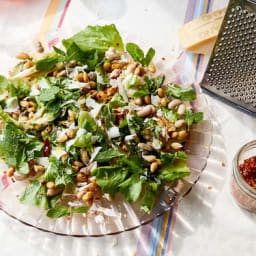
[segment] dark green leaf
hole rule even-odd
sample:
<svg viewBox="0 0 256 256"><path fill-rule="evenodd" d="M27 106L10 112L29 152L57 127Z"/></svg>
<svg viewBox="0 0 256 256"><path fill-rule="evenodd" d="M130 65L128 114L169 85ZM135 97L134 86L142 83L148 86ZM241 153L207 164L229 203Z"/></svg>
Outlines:
<svg viewBox="0 0 256 256"><path fill-rule="evenodd" d="M108 162L113 158L118 157L123 155L122 153L117 150L116 150L112 148L111 148L106 151L102 151L98 153L95 159L97 162L101 163Z"/></svg>
<svg viewBox="0 0 256 256"><path fill-rule="evenodd" d="M196 124L200 123L203 119L203 112L197 112L195 113L194 114L194 123Z"/></svg>
<svg viewBox="0 0 256 256"><path fill-rule="evenodd" d="M147 53L144 61L144 66L148 66L151 62L155 54L155 50L152 48L150 48Z"/></svg>
<svg viewBox="0 0 256 256"><path fill-rule="evenodd" d="M64 56L67 54L62 50L60 49L55 46L53 46L54 51L59 54Z"/></svg>
<svg viewBox="0 0 256 256"><path fill-rule="evenodd" d="M130 54L134 61L138 62L143 63L144 59L144 53L140 47L134 43L127 43L126 45L126 49L129 54Z"/></svg>
<svg viewBox="0 0 256 256"><path fill-rule="evenodd" d="M67 208L69 207L58 205L60 206L56 206L52 208L47 212L47 216L50 218L54 218L52 219L59 218L65 216L69 216L70 214L70 208Z"/></svg>
<svg viewBox="0 0 256 256"><path fill-rule="evenodd" d="M132 96L132 98L136 98L145 96L150 94L151 93L147 90L142 90L135 92Z"/></svg>
<svg viewBox="0 0 256 256"><path fill-rule="evenodd" d="M86 206L80 206L82 207L78 207L76 208L71 210L72 212L77 213L86 213L88 211L88 207Z"/></svg>
<svg viewBox="0 0 256 256"><path fill-rule="evenodd" d="M141 118L137 116L133 116L128 122L128 124L131 128L135 130L136 133L138 133L143 129L143 125L144 121L143 118Z"/></svg>
<svg viewBox="0 0 256 256"><path fill-rule="evenodd" d="M41 207L46 209L49 208L48 201L46 195L46 189L44 185L43 186L39 180L33 180L30 185L27 186L24 192L20 195L19 199L21 203L28 205Z"/></svg>
<svg viewBox="0 0 256 256"><path fill-rule="evenodd" d="M62 192L61 194L59 194L51 198L50 198L49 202L50 208L51 208L55 207L58 201L62 196Z"/></svg>

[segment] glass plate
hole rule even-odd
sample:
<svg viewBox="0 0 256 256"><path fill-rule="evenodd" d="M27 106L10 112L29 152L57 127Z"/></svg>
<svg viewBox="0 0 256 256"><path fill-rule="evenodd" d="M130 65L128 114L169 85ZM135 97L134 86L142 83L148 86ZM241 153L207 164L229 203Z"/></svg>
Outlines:
<svg viewBox="0 0 256 256"><path fill-rule="evenodd" d="M205 168L210 151L210 147L212 139L212 124L208 104L204 95L199 94L195 106L196 111L200 111L204 112L204 121L191 127L190 137L185 146L185 150L188 155L188 165L191 171L191 175L175 182L167 190L163 187L159 194L158 198L150 215L140 210L140 201L133 204L128 204L119 192L111 203L107 199L96 200L87 215L74 213L69 217L63 217L57 220L49 219L46 215L46 211L40 208L27 206L20 204L17 198L24 189L28 182L19 182L11 183L0 192L0 209L12 218L16 219L25 224L43 231L61 235L82 237L89 236L99 236L115 234L134 229L142 225L149 223L166 212L189 193L200 177L200 175ZM9 182L6 179L6 184Z"/></svg>

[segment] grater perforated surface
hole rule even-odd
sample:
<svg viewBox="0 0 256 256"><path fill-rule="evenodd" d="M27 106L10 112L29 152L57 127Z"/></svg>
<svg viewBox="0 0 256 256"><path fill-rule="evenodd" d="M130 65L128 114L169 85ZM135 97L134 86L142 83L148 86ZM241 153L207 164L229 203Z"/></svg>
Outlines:
<svg viewBox="0 0 256 256"><path fill-rule="evenodd" d="M201 87L221 98L253 114L256 114L256 0L231 0L228 7L217 39L201 84Z"/></svg>

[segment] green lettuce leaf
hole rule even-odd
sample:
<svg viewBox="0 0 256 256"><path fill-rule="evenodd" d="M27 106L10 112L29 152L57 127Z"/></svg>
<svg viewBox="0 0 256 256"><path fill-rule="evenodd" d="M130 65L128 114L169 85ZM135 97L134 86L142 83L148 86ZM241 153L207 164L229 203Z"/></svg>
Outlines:
<svg viewBox="0 0 256 256"><path fill-rule="evenodd" d="M144 196L143 196L141 208L143 210L147 213L149 214L152 210L155 203L155 202L157 195L158 188L159 184L155 182L151 181L147 183Z"/></svg>
<svg viewBox="0 0 256 256"><path fill-rule="evenodd" d="M36 63L36 70L39 71L44 71L44 72L52 70L56 65L58 63L66 60L66 57L62 56L52 56L54 57L49 57L42 59L38 60Z"/></svg>
<svg viewBox="0 0 256 256"><path fill-rule="evenodd" d="M17 128L13 123L7 122L4 127L0 141L0 154L4 159L7 164L13 167L21 167L21 171L25 174L27 173L27 165L24 164L24 162L27 162L32 159L36 156L42 156L43 143L39 141L29 137L21 130Z"/></svg>
<svg viewBox="0 0 256 256"><path fill-rule="evenodd" d="M186 176L190 175L190 171L188 167L187 168L187 164L186 160L178 160L173 164L169 165L169 164L164 165L160 168L158 178L161 180L168 182L173 181L173 180L182 178Z"/></svg>
<svg viewBox="0 0 256 256"><path fill-rule="evenodd" d="M108 162L113 158L121 156L123 156L123 154L117 150L116 150L112 148L108 149L109 150L99 152L96 157L95 160L100 163Z"/></svg>
<svg viewBox="0 0 256 256"><path fill-rule="evenodd" d="M0 94L3 94L8 88L8 82L7 78L1 75L0 76Z"/></svg>
<svg viewBox="0 0 256 256"><path fill-rule="evenodd" d="M117 166L109 166L99 167L93 170L92 175L96 176L96 181L98 185L102 188L103 193L108 193L112 196L117 192L119 191L119 185L126 179L128 172L128 170L120 166L115 165Z"/></svg>
<svg viewBox="0 0 256 256"><path fill-rule="evenodd" d="M115 93L111 100L110 99L109 106L110 108L114 108L126 106L127 104L123 99L119 93Z"/></svg>
<svg viewBox="0 0 256 256"><path fill-rule="evenodd" d="M97 125L95 121L87 111L81 111L79 112L78 123L78 127L81 128L82 128L88 131L88 132L93 131L95 131L97 127Z"/></svg>
<svg viewBox="0 0 256 256"><path fill-rule="evenodd" d="M62 42L66 49L68 49L72 43L74 43L82 50L80 51L86 52L94 50L98 50L98 53L103 53L108 50L109 47L115 47L117 50L122 51L124 50L122 39L119 33L114 24L110 24L112 25L98 26L100 25L92 26L88 26L83 30L76 34L70 38L63 40Z"/></svg>
<svg viewBox="0 0 256 256"><path fill-rule="evenodd" d="M144 181L144 180L139 178L137 174L135 174L131 176L130 177L120 184L120 190L123 194L128 202L133 203L131 202L136 202L139 198L141 194L142 189L142 185Z"/></svg>

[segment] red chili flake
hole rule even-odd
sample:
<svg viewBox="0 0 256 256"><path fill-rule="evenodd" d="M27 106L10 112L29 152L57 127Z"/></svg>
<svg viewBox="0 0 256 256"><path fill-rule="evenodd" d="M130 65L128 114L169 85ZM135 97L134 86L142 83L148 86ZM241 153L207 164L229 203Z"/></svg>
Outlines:
<svg viewBox="0 0 256 256"><path fill-rule="evenodd" d="M76 200L77 198L76 194L75 196L74 194L73 199Z"/></svg>
<svg viewBox="0 0 256 256"><path fill-rule="evenodd" d="M116 46L119 46L119 43L116 43Z"/></svg>
<svg viewBox="0 0 256 256"><path fill-rule="evenodd" d="M43 153L44 153L44 157L48 157L50 154L51 149L50 148L50 143L48 138L46 138L44 142Z"/></svg>
<svg viewBox="0 0 256 256"><path fill-rule="evenodd" d="M211 190L212 188L212 186L208 186L208 189Z"/></svg>
<svg viewBox="0 0 256 256"><path fill-rule="evenodd" d="M239 167L240 173L244 179L247 183L248 184L254 188L256 188L256 156L246 159L241 165L240 163Z"/></svg>
<svg viewBox="0 0 256 256"><path fill-rule="evenodd" d="M7 174L7 171L3 171L4 174Z"/></svg>
<svg viewBox="0 0 256 256"><path fill-rule="evenodd" d="M70 221L72 219L69 217L67 217L67 220Z"/></svg>
<svg viewBox="0 0 256 256"><path fill-rule="evenodd" d="M222 162L222 167L225 167L226 166L224 162Z"/></svg>
<svg viewBox="0 0 256 256"><path fill-rule="evenodd" d="M104 119L101 119L101 120L102 125L106 124L105 123Z"/></svg>
<svg viewBox="0 0 256 256"><path fill-rule="evenodd" d="M96 197L95 200L100 200L100 197Z"/></svg>
<svg viewBox="0 0 256 256"><path fill-rule="evenodd" d="M162 57L162 60L165 61L167 59L164 57Z"/></svg>
<svg viewBox="0 0 256 256"><path fill-rule="evenodd" d="M97 211L96 210L94 214L97 215L100 213Z"/></svg>
<svg viewBox="0 0 256 256"><path fill-rule="evenodd" d="M45 179L44 181L41 182L42 185L45 185L46 183Z"/></svg>

